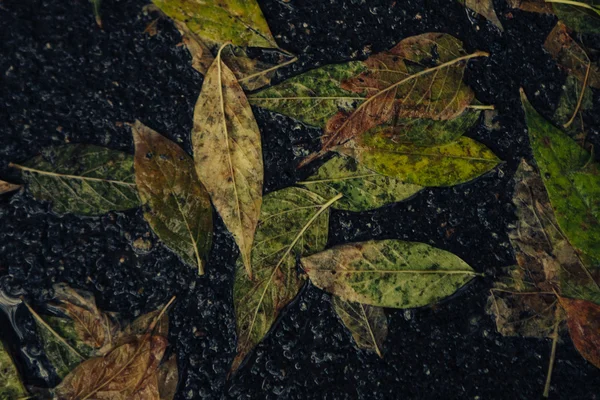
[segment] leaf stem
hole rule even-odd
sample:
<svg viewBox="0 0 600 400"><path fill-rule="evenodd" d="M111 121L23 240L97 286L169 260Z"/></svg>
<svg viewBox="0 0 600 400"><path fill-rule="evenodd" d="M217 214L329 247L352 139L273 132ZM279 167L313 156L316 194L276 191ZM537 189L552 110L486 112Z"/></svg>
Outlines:
<svg viewBox="0 0 600 400"><path fill-rule="evenodd" d="M591 63L588 58L588 60L586 72L583 83L582 84L582 89L580 95L579 95L577 103L572 115L568 122L566 122L562 127L567 128L572 124L576 117L581 107L586 90L587 85L589 77L591 67Z"/></svg>
<svg viewBox="0 0 600 400"><path fill-rule="evenodd" d="M469 109L478 110L495 110L495 106L493 105L469 105L465 108Z"/></svg>
<svg viewBox="0 0 600 400"><path fill-rule="evenodd" d="M555 317L556 321L554 326L553 335L553 339L552 343L551 354L549 362L547 375L544 389L543 396L544 398L548 398L549 396L551 380L554 364L556 354L556 350L558 341L558 328L561 321L559 317L560 309L559 307L556 307L555 312Z"/></svg>

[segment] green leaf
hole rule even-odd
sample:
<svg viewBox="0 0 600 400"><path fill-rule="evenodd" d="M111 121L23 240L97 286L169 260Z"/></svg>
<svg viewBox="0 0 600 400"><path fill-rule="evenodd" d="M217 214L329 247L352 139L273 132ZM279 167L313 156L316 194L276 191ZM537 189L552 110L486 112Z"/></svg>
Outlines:
<svg viewBox="0 0 600 400"><path fill-rule="evenodd" d="M185 22L191 31L198 35L210 45L210 41L219 45L229 42L237 46L249 46L253 47L274 48L278 47L271 33L268 25L256 0L207 0L202 2L194 0L152 0L155 5L171 18Z"/></svg>
<svg viewBox="0 0 600 400"><path fill-rule="evenodd" d="M408 242L397 240L380 240L341 245L301 259L302 265L314 285L345 300L381 307L412 308L433 304L450 295L477 275L469 265L453 254L430 246L424 243Z"/></svg>
<svg viewBox="0 0 600 400"><path fill-rule="evenodd" d="M20 377L11 357L5 348L2 342L0 340L0 398L5 399L17 399L27 396L27 392L21 381Z"/></svg>
<svg viewBox="0 0 600 400"><path fill-rule="evenodd" d="M345 156L336 156L321 166L317 172L306 180L298 183L325 198L330 198L339 193L343 194L343 198L333 204L333 208L354 211L364 211L407 199L422 189L420 186L403 183L393 178L387 177L372 171L362 166L353 159Z"/></svg>
<svg viewBox="0 0 600 400"><path fill-rule="evenodd" d="M395 178L403 182L424 186L451 186L469 181L489 171L498 165L500 161L488 148L474 140L467 137L460 137L454 142L444 145L429 147L418 146L411 144L399 144L390 139L384 129L376 129L368 132L356 139L334 149L338 152L352 157L365 167L380 174Z"/></svg>
<svg viewBox="0 0 600 400"><path fill-rule="evenodd" d="M358 303L348 302L334 295L333 300L334 308L343 323L351 333L358 347L367 350L376 352L379 357L383 357L382 352L382 346L388 334L387 318L382 308Z"/></svg>
<svg viewBox="0 0 600 400"><path fill-rule="evenodd" d="M558 18L570 28L580 33L596 34L600 34L600 3L596 0L580 0L576 1L560 0L553 0L553 9Z"/></svg>
<svg viewBox="0 0 600 400"><path fill-rule="evenodd" d="M140 205L134 181L133 164L133 157L121 152L96 146L74 144L45 149L40 156L35 157L22 165L10 163L9 165L22 171L24 180L29 184L29 189L38 200L52 201L54 211L61 214L66 213L75 213L85 215L98 215L114 210L124 210L137 207Z"/></svg>
<svg viewBox="0 0 600 400"><path fill-rule="evenodd" d="M341 87L342 82L365 71L366 67L362 62L352 61L348 63L328 65L314 69L289 79L279 84L249 95L248 99L252 105L283 114L307 124L324 128L328 120L340 110L350 111L364 101L363 97Z"/></svg>
<svg viewBox="0 0 600 400"><path fill-rule="evenodd" d="M132 130L135 144L135 171L137 184L141 199L150 209L143 215L159 238L188 264L197 268L200 275L204 274L204 266L211 248L213 227L212 218L212 210L208 193L196 175L194 160L176 144L136 120Z"/></svg>
<svg viewBox="0 0 600 400"><path fill-rule="evenodd" d="M600 260L600 192L600 169L598 164L592 161L591 155L570 138L536 112L522 91L521 94L532 149L551 203L555 211L556 218L561 229L574 247L595 260Z"/></svg>
<svg viewBox="0 0 600 400"><path fill-rule="evenodd" d="M493 0L457 0L463 5L484 17L503 32L504 29L502 25L498 18L494 8Z"/></svg>
<svg viewBox="0 0 600 400"><path fill-rule="evenodd" d="M302 188L291 187L265 195L259 224L251 254L254 272L253 280L249 278L240 259L238 259L233 293L238 337L237 354L233 362L232 371L236 371L248 353L260 342L270 329L281 311L297 294L302 284L295 269L296 256L311 254L321 250L325 247L328 237L329 206L341 196L339 195L328 201L316 194Z"/></svg>

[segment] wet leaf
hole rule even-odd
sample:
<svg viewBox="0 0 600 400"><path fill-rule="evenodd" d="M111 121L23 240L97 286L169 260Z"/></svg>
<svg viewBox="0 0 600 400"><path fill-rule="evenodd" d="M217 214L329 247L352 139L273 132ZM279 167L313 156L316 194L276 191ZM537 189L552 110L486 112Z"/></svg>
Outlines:
<svg viewBox="0 0 600 400"><path fill-rule="evenodd" d="M332 208L354 211L364 211L380 207L390 203L401 201L410 197L421 190L421 186L403 183L398 180L374 172L362 166L353 159L345 156L336 156L321 166L316 174L299 183L313 192L325 198L330 198L339 193L343 194L343 198L333 204Z"/></svg>
<svg viewBox="0 0 600 400"><path fill-rule="evenodd" d="M237 352L231 370L236 371L246 356L263 338L271 328L280 312L296 295L302 285L295 268L297 256L310 254L324 249L328 236L329 206L340 198L339 194L328 201L320 196L305 189L292 187L266 194L252 252L252 259L255 279L251 280L245 272L242 262L238 258L234 288L234 302L238 337Z"/></svg>
<svg viewBox="0 0 600 400"><path fill-rule="evenodd" d="M554 13L566 25L577 32L581 33L596 34L600 34L600 5L597 0L580 0L568 3L566 0L564 4L561 0L552 0Z"/></svg>
<svg viewBox="0 0 600 400"><path fill-rule="evenodd" d="M17 399L27 396L27 392L21 380L15 365L10 355L5 348L2 342L0 340L0 398L5 399Z"/></svg>
<svg viewBox="0 0 600 400"><path fill-rule="evenodd" d="M22 165L12 163L8 165L22 171L24 180L28 183L30 192L38 199L52 202L54 211L61 214L66 213L73 213L87 215L98 215L114 210L123 210L138 207L140 203L138 198L133 175L133 159L130 155L117 151L96 146L75 144L48 148L41 155L33 158Z"/></svg>
<svg viewBox="0 0 600 400"><path fill-rule="evenodd" d="M494 8L493 0L457 0L466 7L470 9L484 17L494 25L502 31L504 30L502 25L498 18Z"/></svg>
<svg viewBox="0 0 600 400"><path fill-rule="evenodd" d="M591 155L570 138L536 112L522 92L522 98L532 149L557 220L562 231L574 247L588 256L596 260L600 260L600 195L600 170L598 164L592 161Z"/></svg>
<svg viewBox="0 0 600 400"><path fill-rule="evenodd" d="M382 346L387 336L388 331L387 318L384 312L383 308L345 301L334 295L333 300L334 308L345 326L351 333L358 347L367 350L373 351L377 353L379 357L383 357L382 352Z"/></svg>
<svg viewBox="0 0 600 400"><path fill-rule="evenodd" d="M381 307L412 308L433 304L450 295L477 275L469 265L453 254L430 246L424 243L408 242L397 240L380 240L340 245L301 259L302 265L314 285L345 300Z"/></svg>
<svg viewBox="0 0 600 400"><path fill-rule="evenodd" d="M252 277L250 254L262 203L263 175L262 149L260 132L249 104L242 89L230 69L222 61L218 55L206 76L201 93L195 106L192 138L196 170L200 179L206 187L214 205L227 228L232 234L240 250L248 275Z"/></svg>
<svg viewBox="0 0 600 400"><path fill-rule="evenodd" d="M196 175L193 159L176 144L136 120L132 128L136 150L135 161L136 180L141 200L150 208L143 215L159 238L188 264L197 268L200 275L204 274L204 267L212 242L212 210L208 193Z"/></svg>
<svg viewBox="0 0 600 400"><path fill-rule="evenodd" d="M158 384L158 388L160 396L160 400L173 400L176 394L178 382L178 370L176 356L173 354L167 361L160 365L157 374Z"/></svg>
<svg viewBox="0 0 600 400"><path fill-rule="evenodd" d="M0 195L2 194L11 192L17 190L21 188L21 185L15 184L14 184L0 180Z"/></svg>
<svg viewBox="0 0 600 400"><path fill-rule="evenodd" d="M153 0L153 3L172 19L185 22L191 31L200 37L209 45L213 43L221 45L228 41L237 46L247 46L269 48L274 48L278 47L271 33L268 25L256 0L209 0L201 2L194 0Z"/></svg>
<svg viewBox="0 0 600 400"><path fill-rule="evenodd" d="M395 178L403 182L423 186L451 186L469 181L489 171L498 165L500 161L488 148L474 140L467 137L460 137L456 141L443 145L426 147L409 144L397 143L386 133L385 129L374 129L347 143L334 149L338 152L354 158L358 163L367 168L383 175Z"/></svg>
<svg viewBox="0 0 600 400"><path fill-rule="evenodd" d="M567 324L572 341L579 352L584 358L598 368L600 368L600 305L584 300L570 299L564 297L560 299L561 306L565 309L567 316Z"/></svg>

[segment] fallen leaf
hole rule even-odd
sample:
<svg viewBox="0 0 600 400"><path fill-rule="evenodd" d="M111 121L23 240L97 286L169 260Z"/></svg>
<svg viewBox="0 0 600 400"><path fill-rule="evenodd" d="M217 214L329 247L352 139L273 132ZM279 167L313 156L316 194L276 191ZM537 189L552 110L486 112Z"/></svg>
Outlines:
<svg viewBox="0 0 600 400"><path fill-rule="evenodd" d="M576 1L554 0L552 1L553 10L556 15L563 23L576 32L590 34L600 34L600 6L596 0L582 0Z"/></svg>
<svg viewBox="0 0 600 400"><path fill-rule="evenodd" d="M2 194L11 192L17 190L21 188L21 185L15 184L14 184L0 180L0 195Z"/></svg>
<svg viewBox="0 0 600 400"><path fill-rule="evenodd" d="M345 326L351 333L358 347L367 350L376 352L379 357L383 357L382 352L382 346L387 336L388 331L387 318L382 308L358 303L348 302L334 295L333 300L334 308Z"/></svg>
<svg viewBox="0 0 600 400"><path fill-rule="evenodd" d="M192 67L203 75L205 75L214 60L214 58L210 50L202 40L194 33L190 30L184 22L176 20L172 20L182 37L182 42L188 50L192 57Z"/></svg>
<svg viewBox="0 0 600 400"><path fill-rule="evenodd" d="M222 61L219 54L206 75L202 90L195 107L192 137L196 170L199 177L208 190L214 206L219 213L226 227L232 234L240 250L247 273L252 278L250 255L253 240L261 208L263 184L263 166L261 136L251 108L242 89L231 71Z"/></svg>
<svg viewBox="0 0 600 400"><path fill-rule="evenodd" d="M583 112L589 111L593 109L593 95L592 90L588 87L582 87L582 83L573 75L568 75L562 87L562 91L555 112L551 118L554 123L561 126L562 130L572 138L577 141L580 146L585 147L585 137L583 120L581 116ZM581 89L585 89L584 93Z"/></svg>
<svg viewBox="0 0 600 400"><path fill-rule="evenodd" d="M444 145L425 147L412 144L395 143L384 129L374 129L347 143L333 149L338 152L354 158L358 163L367 168L383 175L395 178L403 182L423 186L451 186L469 181L491 170L501 162L487 147L468 137L460 137L455 141Z"/></svg>
<svg viewBox="0 0 600 400"><path fill-rule="evenodd" d="M380 240L340 245L301 259L301 264L314 285L345 300L381 307L412 308L433 304L450 295L477 275L469 265L453 254L430 246L424 243L408 242L397 240Z"/></svg>
<svg viewBox="0 0 600 400"><path fill-rule="evenodd" d="M552 4L547 2L544 0L507 0L509 7L515 9L520 9L524 11L540 13L553 13Z"/></svg>
<svg viewBox="0 0 600 400"><path fill-rule="evenodd" d="M103 0L90 0L91 5L92 3L93 12L97 25L102 29L103 27L100 10L101 2Z"/></svg>
<svg viewBox="0 0 600 400"><path fill-rule="evenodd" d="M207 192L196 174L193 159L179 146L137 120L132 128L135 146L135 172L138 189L142 202L150 208L143 215L159 238L188 264L197 268L200 275L204 274L204 267L211 248L213 227L210 200Z"/></svg>
<svg viewBox="0 0 600 400"><path fill-rule="evenodd" d="M403 183L399 180L376 173L362 166L353 159L345 156L336 156L322 165L316 173L305 180L297 183L324 198L330 198L339 193L343 194L343 198L333 204L332 208L354 211L364 211L380 207L387 204L405 200L421 190L421 186Z"/></svg>
<svg viewBox="0 0 600 400"><path fill-rule="evenodd" d="M52 202L54 211L61 214L72 213L87 215L99 215L114 210L118 211L138 207L139 201L134 180L133 159L130 155L117 151L96 146L74 144L48 148L43 151L41 155L33 158L22 165L12 163L8 165L20 170L33 196L38 199Z"/></svg>
<svg viewBox="0 0 600 400"><path fill-rule="evenodd" d="M178 380L178 370L176 357L174 353L168 360L160 365L157 373L158 383L158 389L160 397L160 400L173 400L177 392Z"/></svg>
<svg viewBox="0 0 600 400"><path fill-rule="evenodd" d="M186 23L189 29L205 41L209 46L214 42L219 46L230 41L233 45L245 47L249 46L253 47L274 48L278 47L271 33L268 25L256 0L209 0L200 2L195 0L152 0L163 12L171 18Z"/></svg>
<svg viewBox="0 0 600 400"><path fill-rule="evenodd" d="M502 31L504 30L503 26L499 20L494 8L493 0L457 0L466 7L470 9L484 17L494 25Z"/></svg>
<svg viewBox="0 0 600 400"><path fill-rule="evenodd" d="M559 299L561 306L565 309L567 316L567 324L572 341L579 352L584 358L598 368L600 368L600 305L585 300L571 299L563 297Z"/></svg>
<svg viewBox="0 0 600 400"><path fill-rule="evenodd" d="M16 367L10 355L0 340L0 398L5 399L13 399L26 398L28 394L22 382Z"/></svg>
<svg viewBox="0 0 600 400"><path fill-rule="evenodd" d="M600 260L600 195L600 168L592 159L590 154L569 137L538 114L521 91L521 95L524 108L531 146L558 223L562 231L574 247L588 256L596 260Z"/></svg>
<svg viewBox="0 0 600 400"><path fill-rule="evenodd" d="M238 259L233 292L238 341L237 352L231 369L232 373L237 370L246 356L263 338L271 328L282 309L296 296L302 285L295 268L297 256L310 254L324 249L328 236L329 207L342 196L336 196L328 201L320 196L305 189L292 187L266 194L252 252L252 259L254 271L254 280L250 279L244 271L243 263Z"/></svg>

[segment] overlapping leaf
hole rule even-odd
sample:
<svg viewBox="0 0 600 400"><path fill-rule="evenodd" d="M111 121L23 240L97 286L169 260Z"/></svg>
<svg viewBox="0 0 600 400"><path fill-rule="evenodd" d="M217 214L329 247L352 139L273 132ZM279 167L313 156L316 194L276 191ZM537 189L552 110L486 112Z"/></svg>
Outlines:
<svg viewBox="0 0 600 400"><path fill-rule="evenodd" d="M27 397L27 392L24 386L14 363L10 355L6 350L2 342L0 340L0 398L5 399L18 399Z"/></svg>
<svg viewBox="0 0 600 400"><path fill-rule="evenodd" d="M376 208L406 199L410 197L421 190L421 186L403 183L393 178L381 175L362 166L350 157L338 156L333 158L321 166L316 174L299 183L315 193L325 198L330 198L341 192L345 196L334 204L333 208L355 211L363 211Z"/></svg>
<svg viewBox="0 0 600 400"><path fill-rule="evenodd" d="M311 254L324 249L328 236L329 206L341 196L337 195L328 201L320 196L305 189L290 187L289 188L266 194L252 252L252 260L254 271L254 279L250 279L244 271L243 263L238 259L234 288L234 302L238 337L237 354L233 362L232 371L237 370L246 355L260 342L270 329L280 312L297 294L302 284L297 275L295 267L297 256Z"/></svg>
<svg viewBox="0 0 600 400"><path fill-rule="evenodd" d="M600 369L600 305L584 300L566 298L562 297L559 302L566 312L566 316L569 333L574 344L577 349L582 356L596 367Z"/></svg>
<svg viewBox="0 0 600 400"><path fill-rule="evenodd" d="M133 158L125 153L97 146L76 144L54 147L44 150L42 154L26 162L22 165L11 163L9 165L22 171L24 180L28 183L29 189L37 199L53 202L53 210L58 213L74 213L86 215L98 215L113 210L125 210L139 206L139 201L136 190L133 172Z"/></svg>
<svg viewBox="0 0 600 400"><path fill-rule="evenodd" d="M334 308L345 326L351 333L358 347L368 350L376 352L378 356L383 357L382 352L382 347L388 333L387 318L382 308L358 303L348 302L334 295L333 300Z"/></svg>
<svg viewBox="0 0 600 400"><path fill-rule="evenodd" d="M312 282L316 286L345 300L381 307L412 308L432 304L450 295L477 275L470 266L458 257L446 251L432 247L426 244L396 240L380 240L340 245L301 259L301 263Z"/></svg>
<svg viewBox="0 0 600 400"><path fill-rule="evenodd" d="M199 274L204 274L204 267L212 242L212 210L208 193L196 175L193 159L179 146L138 121L132 127L136 151L135 158L135 167L136 181L141 199L148 209L143 215L158 237L187 263L198 269Z"/></svg>
<svg viewBox="0 0 600 400"><path fill-rule="evenodd" d="M336 151L356 159L360 164L369 169L383 175L395 178L403 182L423 186L450 186L469 181L489 171L499 164L500 160L486 147L474 140L467 137L460 137L455 141L444 145L425 147L407 143L395 143L392 136L388 135L385 129L374 129L341 146L335 147Z"/></svg>
<svg viewBox="0 0 600 400"><path fill-rule="evenodd" d="M494 7L493 0L457 0L466 7L470 9L484 17L503 32L504 29L495 11Z"/></svg>
<svg viewBox="0 0 600 400"><path fill-rule="evenodd" d="M248 275L252 277L250 254L262 202L263 176L263 164L260 132L249 104L242 89L231 71L222 61L219 53L208 72L194 110L194 125L192 133L196 171L200 179L207 189L214 205L227 228L232 234L240 250Z"/></svg>
<svg viewBox="0 0 600 400"><path fill-rule="evenodd" d="M569 1L553 0L553 10L557 17L562 21L570 28L578 32L593 34L600 34L600 3L596 0L585 0Z"/></svg>

